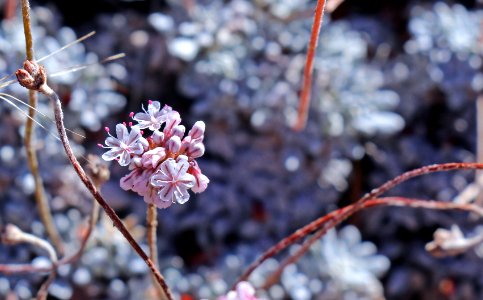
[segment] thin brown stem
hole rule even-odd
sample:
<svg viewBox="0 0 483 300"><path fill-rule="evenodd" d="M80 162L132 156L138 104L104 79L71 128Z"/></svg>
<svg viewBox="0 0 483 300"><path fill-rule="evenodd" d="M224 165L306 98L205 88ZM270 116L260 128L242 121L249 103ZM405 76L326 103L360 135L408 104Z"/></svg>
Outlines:
<svg viewBox="0 0 483 300"><path fill-rule="evenodd" d="M406 172L388 181L379 187L374 189L351 206L345 207L341 210L330 213L318 219L299 229L270 248L265 252L254 262L246 270L235 283L248 279L249 275L261 264L267 259L275 255L294 243L315 231L320 229L325 223L336 215L343 212L347 216L351 215L354 211L361 209L365 202L371 199L377 198L377 197L398 185L412 178L423 175L438 172L462 169L483 170L483 163L445 163L426 166Z"/></svg>
<svg viewBox="0 0 483 300"><path fill-rule="evenodd" d="M315 53L317 46L321 29L326 1L324 0L318 0L316 6L309 45L306 60L303 77L303 84L299 104L298 114L296 122L293 129L299 131L304 129L307 121L311 94L312 78L314 62Z"/></svg>
<svg viewBox="0 0 483 300"><path fill-rule="evenodd" d="M55 92L45 83L39 88L39 92L44 94L53 102L55 119L60 138L68 158L75 170L81 180L112 221L114 226L118 229L138 255L143 259L166 294L168 299L174 299L164 279L151 260L142 249L129 232L115 212L109 205L98 191L93 182L88 177L75 156L70 146L63 121L63 114L60 100Z"/></svg>
<svg viewBox="0 0 483 300"><path fill-rule="evenodd" d="M483 209L473 204L463 204L448 202L444 202L432 200L428 200L412 199L400 197L384 197L386 198L374 199L370 199L366 201L356 209L354 204L345 207L333 212L321 229L314 233L311 237L307 239L297 251L286 259L278 266L276 271L268 278L263 286L265 290L278 281L285 267L296 262L308 251L310 247L330 230L352 215L364 209L377 206L396 206L416 208L423 208L437 210L457 210L475 212L481 219L483 216Z"/></svg>
<svg viewBox="0 0 483 300"><path fill-rule="evenodd" d="M476 102L477 103L476 108L477 116L476 121L477 119L477 150L476 159L478 163L483 163L483 95L479 95ZM475 177L475 182L479 190L475 202L481 206L483 206L483 172L477 170Z"/></svg>
<svg viewBox="0 0 483 300"><path fill-rule="evenodd" d="M157 240L157 224L158 226L157 217L157 207L153 204L149 204L147 208L147 212L146 216L147 220L147 238L149 250L149 255L155 266L159 269L158 259ZM156 280L153 275L153 285L155 289L156 293L156 299L166 299L166 296Z"/></svg>
<svg viewBox="0 0 483 300"><path fill-rule="evenodd" d="M24 33L26 44L26 55L28 60L33 60L34 58L34 54L33 41L31 29L30 12L30 7L29 0L22 0L22 13L23 21Z"/></svg>
<svg viewBox="0 0 483 300"><path fill-rule="evenodd" d="M42 285L37 295L37 299L42 300L46 300L49 286L55 278L57 273L57 266L58 258L54 248L49 242L34 235L24 232L14 225L9 224L5 227L5 231L2 235L2 242L6 244L13 245L23 243L27 243L43 250L47 253L50 259L52 266L49 277Z"/></svg>
<svg viewBox="0 0 483 300"><path fill-rule="evenodd" d="M46 300L48 295L48 289L49 287L55 279L56 277L56 266L55 269L54 267L46 280L41 286L37 294L36 299L37 300Z"/></svg>
<svg viewBox="0 0 483 300"><path fill-rule="evenodd" d="M29 168L34 178L35 186L35 192L34 194L41 221L44 225L48 236L61 256L63 252L63 245L59 234L53 222L53 220L44 189L43 181L39 173L37 155L32 143L34 136L34 124L33 120L35 115L35 110L37 103L37 92L33 90L29 90L29 110L25 128L25 135L24 140ZM26 52L27 60L34 60L34 52L30 18L30 6L28 0L22 0L22 6L21 4L24 29L24 33L26 44Z"/></svg>

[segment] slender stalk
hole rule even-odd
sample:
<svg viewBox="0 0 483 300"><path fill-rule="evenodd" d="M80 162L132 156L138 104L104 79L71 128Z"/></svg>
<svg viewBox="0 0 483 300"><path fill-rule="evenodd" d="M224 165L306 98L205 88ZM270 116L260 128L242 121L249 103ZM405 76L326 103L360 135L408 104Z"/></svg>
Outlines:
<svg viewBox="0 0 483 300"><path fill-rule="evenodd" d="M55 279L56 277L56 268L53 268L47 279L41 286L37 294L36 299L37 300L46 300L48 295L48 289L49 287Z"/></svg>
<svg viewBox="0 0 483 300"><path fill-rule="evenodd" d="M149 250L149 255L155 266L159 269L158 257L157 242L157 224L158 226L157 217L157 207L153 204L149 204L147 208L147 238ZM156 299L166 299L166 296L156 280L153 275L153 285L155 289L156 293Z"/></svg>
<svg viewBox="0 0 483 300"><path fill-rule="evenodd" d="M448 171L460 169L464 169L483 170L483 163L445 163L426 166L406 172L388 181L379 187L374 189L364 196L351 206L345 207L343 211L335 211L318 219L299 229L270 248L265 252L255 261L254 261L240 277L235 284L241 281L247 280L250 274L261 264L267 259L275 255L289 246L313 232L320 229L329 220L339 213L344 213L340 218L346 218L363 207L365 202L371 199L377 198L377 197L398 185L412 178L436 172Z"/></svg>
<svg viewBox="0 0 483 300"><path fill-rule="evenodd" d="M142 249L129 232L115 212L108 204L96 188L93 182L88 177L77 160L71 148L68 140L63 122L63 114L60 100L55 92L45 83L38 88L38 91L44 94L53 102L55 119L60 138L68 158L75 170L81 180L112 221L114 226L119 230L139 256L143 259L166 294L169 300L174 299L163 277L159 272L151 260Z"/></svg>
<svg viewBox="0 0 483 300"><path fill-rule="evenodd" d="M317 47L320 32L322 24L324 11L326 2L325 0L318 0L317 3L314 16L314 20L311 33L304 71L303 80L303 84L299 104L298 114L296 122L294 126L294 130L300 131L305 128L307 120L310 101L312 80L313 68L314 63L315 51Z"/></svg>
<svg viewBox="0 0 483 300"><path fill-rule="evenodd" d="M52 265L48 279L43 283L38 293L36 298L39 300L46 300L48 293L48 289L50 285L56 277L57 270L57 266L58 258L55 250L51 244L47 241L40 238L32 234L27 233L20 230L16 225L8 224L2 237L2 242L6 244L15 245L21 243L27 243L32 245L45 251L48 255L51 261Z"/></svg>
<svg viewBox="0 0 483 300"><path fill-rule="evenodd" d="M44 225L48 236L61 256L63 252L63 245L59 234L53 222L53 220L44 189L43 181L39 174L38 163L36 152L32 144L34 133L34 124L33 120L35 115L35 109L37 105L37 95L35 90L29 90L29 110L25 128L25 135L24 140L29 168L34 178L35 186L35 192L34 194L41 221ZM28 0L22 0L22 12L24 29L24 33L26 44L26 52L27 60L34 60L34 52L33 43L30 20L30 6Z"/></svg>
<svg viewBox="0 0 483 300"><path fill-rule="evenodd" d="M31 29L30 14L30 7L29 0L22 0L22 5L21 3L22 11L23 23L25 40L26 42L26 55L28 60L33 60L34 58L34 51L32 35Z"/></svg>
<svg viewBox="0 0 483 300"><path fill-rule="evenodd" d="M477 115L477 154L476 161L483 164L483 95L479 95L477 99L477 109L476 107ZM475 182L478 188L478 193L475 202L481 206L483 206L483 172L477 170L475 177Z"/></svg>
<svg viewBox="0 0 483 300"><path fill-rule="evenodd" d="M337 210L332 213L322 228L316 232L309 239L305 241L299 249L280 264L277 268L277 270L270 275L263 286L264 289L268 289L272 285L276 283L280 277L285 267L297 261L308 251L310 247L330 230L355 213L364 209L377 206L398 206L416 208L423 208L437 210L457 210L475 212L481 219L483 216L483 209L473 204L463 204L430 200L411 199L400 197L384 197L386 198L374 199L370 199L366 201L356 209L353 209L355 205L353 204Z"/></svg>

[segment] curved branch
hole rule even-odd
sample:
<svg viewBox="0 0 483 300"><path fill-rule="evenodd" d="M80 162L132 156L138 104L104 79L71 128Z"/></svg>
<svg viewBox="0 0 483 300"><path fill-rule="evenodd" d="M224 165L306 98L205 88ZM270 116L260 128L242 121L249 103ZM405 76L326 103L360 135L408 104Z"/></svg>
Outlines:
<svg viewBox="0 0 483 300"><path fill-rule="evenodd" d="M285 267L299 260L309 249L312 245L326 234L330 230L352 215L364 209L377 206L396 206L416 208L423 208L437 210L457 210L473 212L483 218L483 208L473 204L464 204L448 202L444 202L433 200L427 200L413 199L401 197L386 197L378 199L370 199L366 201L356 209L352 209L355 205L353 204L335 211L331 218L327 219L327 222L307 240L302 245L297 251L286 259L278 266L276 271L271 274L262 287L265 289L276 283L280 277Z"/></svg>
<svg viewBox="0 0 483 300"><path fill-rule="evenodd" d="M445 163L426 166L406 172L388 181L379 187L372 190L372 191L365 195L354 204L330 213L314 221L299 229L270 248L254 261L240 277L235 284L241 281L247 280L250 274L260 265L269 258L272 257L294 243L315 231L320 229L324 224L339 215L342 220L348 217L355 211L359 210L367 200L373 199L402 183L412 178L432 173L462 169L480 170L483 169L483 163Z"/></svg>

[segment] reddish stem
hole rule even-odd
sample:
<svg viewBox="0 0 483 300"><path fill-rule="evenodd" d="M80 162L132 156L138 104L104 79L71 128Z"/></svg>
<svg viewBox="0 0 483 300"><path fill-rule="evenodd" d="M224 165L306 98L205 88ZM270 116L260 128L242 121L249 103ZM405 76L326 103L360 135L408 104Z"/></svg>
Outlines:
<svg viewBox="0 0 483 300"><path fill-rule="evenodd" d="M362 205L357 205L353 204L337 210L330 214L330 218L326 219L327 222L312 236L302 244L302 245L294 254L290 256L278 266L277 270L268 278L263 287L265 290L277 282L286 266L299 260L309 249L312 245L330 230L352 215L364 209L376 206L399 206L417 208L424 208L438 210L458 210L475 212L481 217L483 217L483 209L476 205L472 204L464 204L449 202L445 202L430 200L410 199L402 197L384 197L386 198L374 199L370 199L362 203Z"/></svg>
<svg viewBox="0 0 483 300"><path fill-rule="evenodd" d="M315 53L317 47L318 41L323 19L324 10L326 2L325 0L318 0L314 16L314 20L311 33L304 71L303 80L303 84L299 104L298 114L296 122L294 126L294 130L299 131L305 128L307 120L310 101L311 90L313 69Z"/></svg>
<svg viewBox="0 0 483 300"><path fill-rule="evenodd" d="M236 283L247 280L250 274L261 264L267 259L275 255L289 246L313 232L320 229L327 221L342 213L349 215L361 209L365 202L375 198L396 186L412 178L430 173L462 169L483 169L483 163L445 163L426 166L406 172L388 181L379 187L374 189L369 193L364 196L355 203L353 205L345 207L338 211L335 211L318 219L299 229L270 248L259 257L256 261L252 263L237 281Z"/></svg>

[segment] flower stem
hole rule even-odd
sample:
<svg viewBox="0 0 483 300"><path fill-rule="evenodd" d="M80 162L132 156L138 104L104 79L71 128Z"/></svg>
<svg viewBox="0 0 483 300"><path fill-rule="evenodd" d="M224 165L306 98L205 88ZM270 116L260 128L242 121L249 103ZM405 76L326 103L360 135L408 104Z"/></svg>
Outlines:
<svg viewBox="0 0 483 300"><path fill-rule="evenodd" d="M423 208L437 210L457 210L474 212L481 218L483 218L483 209L473 204L465 204L428 200L411 199L400 197L385 197L383 198L365 200L362 205L355 207L355 204L353 204L337 210L327 215L326 221L321 229L317 231L309 238L308 238L296 252L290 256L277 267L277 270L270 275L263 286L264 289L268 289L272 285L276 283L282 274L284 268L290 264L294 263L304 255L314 243L327 233L331 229L342 222L349 217L359 211L368 208L378 206L395 206L417 208Z"/></svg>
<svg viewBox="0 0 483 300"><path fill-rule="evenodd" d="M159 269L158 259L157 242L157 207L153 204L149 204L147 208L147 238L149 250L149 255L155 267ZM153 285L155 289L156 293L156 299L166 299L166 296L156 280L153 275Z"/></svg>
<svg viewBox="0 0 483 300"><path fill-rule="evenodd" d="M477 119L476 117L477 123L477 150L476 159L478 163L483 163L483 94L478 96L476 103L477 103L476 107ZM478 188L478 191L475 203L483 207L483 172L477 170L475 178L475 182Z"/></svg>
<svg viewBox="0 0 483 300"><path fill-rule="evenodd" d="M479 170L483 170L483 163L445 163L426 166L406 172L388 181L379 187L374 189L365 195L353 204L319 218L294 232L294 233L283 239L263 253L257 260L250 265L233 286L237 283L248 279L249 275L260 265L266 260L303 238L315 231L324 230L325 223L332 220L335 214L342 214L338 219L343 220L362 208L368 200L376 198L396 186L412 178L436 172L448 171L462 169Z"/></svg>
<svg viewBox="0 0 483 300"><path fill-rule="evenodd" d="M51 244L47 241L40 238L32 234L24 232L14 225L8 224L5 229L5 231L2 235L2 242L6 244L15 245L21 243L27 243L32 245L45 251L48 255L52 264L49 277L47 279L42 285L38 292L36 299L41 300L46 300L48 293L48 288L55 278L57 273L57 266L58 258L55 250Z"/></svg>
<svg viewBox="0 0 483 300"><path fill-rule="evenodd" d="M315 52L318 43L320 31L321 29L326 1L324 0L318 0L315 11L308 51L307 53L306 60L303 77L303 84L299 102L299 106L297 118L296 123L293 130L300 131L304 129L307 121L310 101L313 68L314 62Z"/></svg>
<svg viewBox="0 0 483 300"><path fill-rule="evenodd" d="M136 252L145 262L162 288L169 300L174 299L163 277L157 269L152 261L146 254L134 239L115 212L104 199L97 189L94 184L89 178L79 163L73 152L67 137L65 127L63 121L63 114L60 100L57 94L46 84L44 84L37 90L47 96L54 103L54 113L56 124L62 144L69 160L74 168L79 177L84 184L112 221L114 226L118 229Z"/></svg>
<svg viewBox="0 0 483 300"><path fill-rule="evenodd" d="M37 103L37 92L33 90L29 90L29 110L25 128L25 135L24 140L29 168L34 178L35 186L35 191L34 195L39 212L40 218L45 227L47 234L49 238L60 255L63 253L63 247L61 238L53 222L52 216L45 193L42 179L39 174L38 163L36 152L32 144L34 133L33 128L34 124L33 119L35 115L35 110ZM30 6L28 0L22 0L22 6L21 4L24 29L24 33L26 44L26 52L27 60L34 60L34 52L33 43L30 20Z"/></svg>

